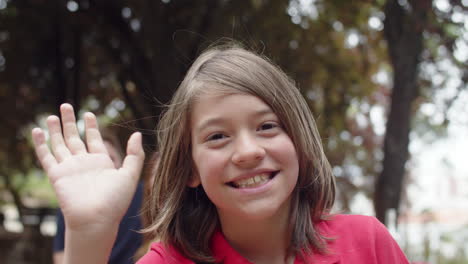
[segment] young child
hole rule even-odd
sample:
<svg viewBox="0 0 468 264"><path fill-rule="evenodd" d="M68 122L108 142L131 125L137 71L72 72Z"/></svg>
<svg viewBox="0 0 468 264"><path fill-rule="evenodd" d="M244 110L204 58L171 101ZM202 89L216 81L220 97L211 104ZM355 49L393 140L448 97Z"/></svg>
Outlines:
<svg viewBox="0 0 468 264"><path fill-rule="evenodd" d="M372 217L329 214L335 195L335 182L323 150L315 122L307 104L294 84L282 71L267 59L238 47L232 45L212 48L202 54L192 65L174 96L157 129L159 157L156 169L151 199L148 204L151 223L144 231L153 235L157 241L138 263L331 263L408 263L403 253L382 224ZM129 204L144 160L140 133L135 133L128 141L127 155L121 169L112 168L98 131L95 117L90 113L85 114L86 145L79 139L71 106L66 104L61 107L63 134L58 117L52 116L48 120L52 154L46 144L44 134L38 127L32 131L37 154L55 189L62 208L67 226L65 257L66 263L105 263L115 238L116 226Z"/></svg>

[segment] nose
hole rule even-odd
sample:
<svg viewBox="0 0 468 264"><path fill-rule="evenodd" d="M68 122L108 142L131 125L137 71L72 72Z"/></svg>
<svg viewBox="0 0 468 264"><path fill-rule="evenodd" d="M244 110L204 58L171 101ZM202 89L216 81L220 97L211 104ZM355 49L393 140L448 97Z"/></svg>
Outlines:
<svg viewBox="0 0 468 264"><path fill-rule="evenodd" d="M235 150L232 156L232 162L238 166L245 168L251 168L256 167L261 160L265 157L265 150L259 143L255 138L255 136L251 135L241 135L236 141Z"/></svg>

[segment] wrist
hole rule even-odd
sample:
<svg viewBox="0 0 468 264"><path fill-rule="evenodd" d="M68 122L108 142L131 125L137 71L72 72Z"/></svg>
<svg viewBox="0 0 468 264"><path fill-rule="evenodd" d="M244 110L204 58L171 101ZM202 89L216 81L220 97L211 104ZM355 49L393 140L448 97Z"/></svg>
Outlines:
<svg viewBox="0 0 468 264"><path fill-rule="evenodd" d="M87 226L87 228L74 229L72 228L67 228L65 232L65 250L64 263L68 264L81 263L98 264L107 263L114 243L115 242L118 230L118 224L110 224L106 226L102 225Z"/></svg>

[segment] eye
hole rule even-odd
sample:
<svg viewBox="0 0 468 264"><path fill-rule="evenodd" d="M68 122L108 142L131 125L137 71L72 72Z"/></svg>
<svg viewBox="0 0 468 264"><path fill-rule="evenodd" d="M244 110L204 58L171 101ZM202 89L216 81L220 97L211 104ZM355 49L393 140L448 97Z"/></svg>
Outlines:
<svg viewBox="0 0 468 264"><path fill-rule="evenodd" d="M207 141L214 141L224 139L226 136L220 133L216 133L211 135L207 138Z"/></svg>
<svg viewBox="0 0 468 264"><path fill-rule="evenodd" d="M273 122L265 122L267 123L264 123L260 126L259 130L270 130L278 127L279 125L277 123Z"/></svg>

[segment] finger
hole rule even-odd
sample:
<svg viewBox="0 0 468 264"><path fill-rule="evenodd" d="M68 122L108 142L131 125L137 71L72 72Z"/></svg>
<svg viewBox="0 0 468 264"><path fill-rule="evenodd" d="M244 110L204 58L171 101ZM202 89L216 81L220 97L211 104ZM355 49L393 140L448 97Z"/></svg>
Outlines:
<svg viewBox="0 0 468 264"><path fill-rule="evenodd" d="M45 171L47 171L53 166L57 164L57 161L50 151L49 148L46 143L44 132L39 128L34 128L32 131L32 137L36 154L38 158L41 165Z"/></svg>
<svg viewBox="0 0 468 264"><path fill-rule="evenodd" d="M142 145L142 137L141 133L137 132L132 135L128 141L127 146L127 155L123 162L122 169L126 170L132 175L137 178L139 177L143 164L145 156Z"/></svg>
<svg viewBox="0 0 468 264"><path fill-rule="evenodd" d="M62 104L60 108L62 124L63 128L63 134L65 142L68 148L72 154L79 154L86 153L86 147L80 137L76 124L76 119L74 113L73 107L69 104Z"/></svg>
<svg viewBox="0 0 468 264"><path fill-rule="evenodd" d="M85 123L85 128L86 142L90 153L103 153L107 154L108 153L106 148L104 144L100 133L98 129L98 126L97 121L95 115L89 112L85 113L84 117Z"/></svg>
<svg viewBox="0 0 468 264"><path fill-rule="evenodd" d="M71 156L71 153L65 143L62 134L61 130L60 119L56 116L49 116L47 119L47 124L49 131L51 145L52 151L57 161L60 162L67 158L67 157Z"/></svg>

